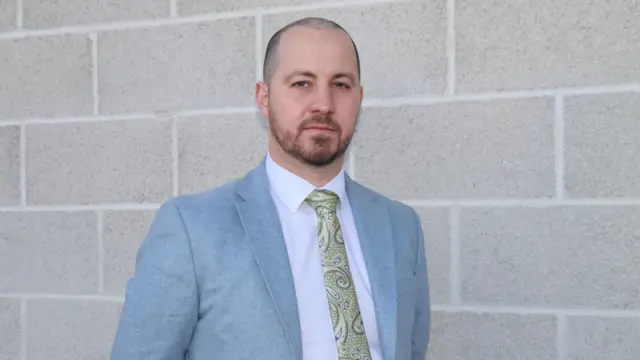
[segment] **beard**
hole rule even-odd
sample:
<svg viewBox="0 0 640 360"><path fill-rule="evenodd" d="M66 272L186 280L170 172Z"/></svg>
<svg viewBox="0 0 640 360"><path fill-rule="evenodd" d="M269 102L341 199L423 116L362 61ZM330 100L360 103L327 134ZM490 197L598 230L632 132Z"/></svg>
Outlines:
<svg viewBox="0 0 640 360"><path fill-rule="evenodd" d="M302 121L295 132L287 131L281 128L278 124L277 116L272 112L269 117L269 130L275 140L282 149L289 155L307 165L318 167L323 167L332 164L346 153L353 136L353 134L343 137L343 131L340 125L329 116L313 116ZM338 137L321 134L314 135L307 139L302 138L304 128L311 125L323 125L328 126L337 133Z"/></svg>

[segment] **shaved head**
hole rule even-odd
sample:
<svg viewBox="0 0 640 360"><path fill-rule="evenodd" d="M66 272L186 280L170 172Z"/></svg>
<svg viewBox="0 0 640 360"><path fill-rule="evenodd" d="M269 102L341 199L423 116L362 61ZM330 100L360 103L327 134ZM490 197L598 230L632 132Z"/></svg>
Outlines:
<svg viewBox="0 0 640 360"><path fill-rule="evenodd" d="M358 51L354 41L345 29L335 22L327 19L316 17L307 17L290 23L280 29L272 36L267 45L263 65L263 72L264 82L269 85L271 81L278 65L278 49L282 36L286 31L296 27L304 27L318 29L333 29L342 31L349 37L355 53L357 68L357 76L360 77L360 63Z"/></svg>

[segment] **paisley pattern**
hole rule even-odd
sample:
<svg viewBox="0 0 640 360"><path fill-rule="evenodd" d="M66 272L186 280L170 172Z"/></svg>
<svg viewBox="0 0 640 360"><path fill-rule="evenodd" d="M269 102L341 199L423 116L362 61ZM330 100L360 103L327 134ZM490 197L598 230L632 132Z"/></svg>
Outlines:
<svg viewBox="0 0 640 360"><path fill-rule="evenodd" d="M304 200L316 211L318 218L318 237L321 253L325 284L337 347L339 360L371 360L371 356L353 282L350 271L346 250L340 225L336 212L339 199L335 193L327 190L316 190Z"/></svg>

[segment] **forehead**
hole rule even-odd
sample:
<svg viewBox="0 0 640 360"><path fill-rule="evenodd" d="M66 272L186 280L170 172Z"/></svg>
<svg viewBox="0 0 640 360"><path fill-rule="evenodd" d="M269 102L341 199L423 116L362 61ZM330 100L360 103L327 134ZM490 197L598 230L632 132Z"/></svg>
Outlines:
<svg viewBox="0 0 640 360"><path fill-rule="evenodd" d="M357 63L355 49L348 35L338 28L319 28L298 26L290 29L283 33L278 48L278 68L275 73L286 73L292 71L304 70L318 73L333 72L357 72Z"/></svg>

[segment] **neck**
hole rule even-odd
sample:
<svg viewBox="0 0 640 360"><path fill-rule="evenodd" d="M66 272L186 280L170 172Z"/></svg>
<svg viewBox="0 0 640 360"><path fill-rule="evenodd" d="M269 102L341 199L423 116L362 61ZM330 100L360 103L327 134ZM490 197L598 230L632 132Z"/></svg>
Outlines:
<svg viewBox="0 0 640 360"><path fill-rule="evenodd" d="M341 170L343 166L344 159L343 155L330 164L322 167L317 167L305 164L299 160L291 156L280 149L276 149L270 148L269 154L273 161L281 167L307 181L317 187L322 187L332 180Z"/></svg>

